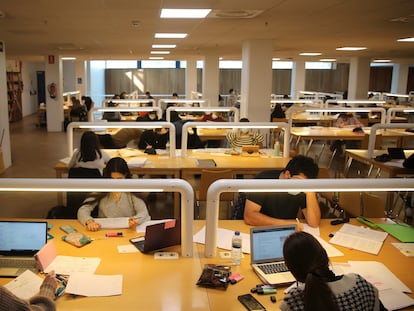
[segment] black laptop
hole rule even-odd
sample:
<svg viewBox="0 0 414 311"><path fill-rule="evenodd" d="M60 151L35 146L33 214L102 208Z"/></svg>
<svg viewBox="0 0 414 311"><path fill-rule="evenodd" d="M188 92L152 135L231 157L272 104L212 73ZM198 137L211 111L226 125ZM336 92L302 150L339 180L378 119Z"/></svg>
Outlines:
<svg viewBox="0 0 414 311"><path fill-rule="evenodd" d="M388 155L393 159L397 160L406 159L405 153L403 148L399 148L389 147L388 150Z"/></svg>
<svg viewBox="0 0 414 311"><path fill-rule="evenodd" d="M181 228L180 221L173 219L165 222L147 226L146 229L145 238L141 237L129 239L131 240L129 241L143 253L149 253L163 249L168 247L177 245L181 244Z"/></svg>
<svg viewBox="0 0 414 311"><path fill-rule="evenodd" d="M16 277L28 269L34 272L38 273L38 266L34 257L34 254L38 252L47 242L47 232L48 226L47 222L25 221L0 221L0 277Z"/></svg>

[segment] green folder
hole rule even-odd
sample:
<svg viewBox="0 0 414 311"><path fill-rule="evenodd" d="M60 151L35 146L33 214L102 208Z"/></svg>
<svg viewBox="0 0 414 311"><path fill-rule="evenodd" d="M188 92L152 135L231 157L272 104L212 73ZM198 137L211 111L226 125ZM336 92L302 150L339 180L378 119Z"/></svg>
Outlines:
<svg viewBox="0 0 414 311"><path fill-rule="evenodd" d="M414 242L414 228L407 224L377 224L380 228L396 238L400 241L406 243Z"/></svg>

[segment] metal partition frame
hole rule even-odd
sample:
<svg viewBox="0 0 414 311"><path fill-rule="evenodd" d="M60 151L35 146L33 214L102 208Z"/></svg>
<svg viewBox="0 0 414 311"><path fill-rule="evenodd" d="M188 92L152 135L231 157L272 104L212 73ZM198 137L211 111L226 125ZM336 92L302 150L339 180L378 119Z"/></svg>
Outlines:
<svg viewBox="0 0 414 311"><path fill-rule="evenodd" d="M386 104L386 101L382 100L327 100L325 103L325 108L329 108L329 104L336 104L340 106L340 107L344 107L348 104L353 108L355 108L355 105L361 105L363 106L375 104L377 105L379 104L381 105Z"/></svg>
<svg viewBox="0 0 414 311"><path fill-rule="evenodd" d="M157 101L154 99L106 99L102 101L102 107L108 107L107 104L111 102L113 103L125 105L126 104L128 108L131 107L132 109L131 105L136 104L146 104L151 102L153 107L157 106Z"/></svg>
<svg viewBox="0 0 414 311"><path fill-rule="evenodd" d="M130 192L160 192L164 191L171 192L179 192L181 195L181 229L182 235L181 252L183 257L193 257L193 242L194 194L192 186L186 181L179 179L98 179L74 179L63 179L59 178L55 179L49 178L0 178L0 191L23 191L46 192L62 191L89 192L109 192L113 191Z"/></svg>
<svg viewBox="0 0 414 311"><path fill-rule="evenodd" d="M158 102L158 106L162 109L166 109L166 105L169 103L179 104L183 104L186 106L191 106L195 103L201 104L199 105L202 107L206 107L210 106L209 100L207 99L159 99Z"/></svg>
<svg viewBox="0 0 414 311"><path fill-rule="evenodd" d="M339 191L343 192L366 191L414 191L414 179L393 178L377 179L370 179L368 183L366 178L356 179L344 179L303 179L302 180L294 179L273 180L267 179L223 179L213 182L208 189L207 194L205 244L205 257L215 257L216 253L218 221L219 210L220 194L224 192L320 192L324 192Z"/></svg>
<svg viewBox="0 0 414 311"><path fill-rule="evenodd" d="M368 144L368 158L372 158L374 153L375 147L376 135L376 131L379 129L410 129L414 128L414 123L389 123L387 124L375 124L371 127L369 139Z"/></svg>
<svg viewBox="0 0 414 311"><path fill-rule="evenodd" d="M400 108L394 107L396 108L389 108L387 111L386 122L384 123L390 123L392 122L392 118L396 111L397 112L405 112L410 113L414 112L414 108Z"/></svg>
<svg viewBox="0 0 414 311"><path fill-rule="evenodd" d="M250 128L248 129L257 128L265 128L272 129L280 128L284 129L284 145L283 156L289 155L290 149L290 127L288 123L284 122L188 122L183 125L182 131L181 152L181 156L185 157L187 153L188 133L188 129L193 127L198 128L226 128L230 129L241 128Z"/></svg>
<svg viewBox="0 0 414 311"><path fill-rule="evenodd" d="M235 107L218 107L220 106L214 107L211 106L207 107L171 107L167 108L166 113L166 121L170 123L171 117L171 111L184 112L233 112L234 116L234 121L237 122L239 121L239 111L240 110Z"/></svg>
<svg viewBox="0 0 414 311"><path fill-rule="evenodd" d="M68 157L73 154L73 130L76 128L88 129L92 130L100 128L102 129L113 128L120 128L118 129L127 128L143 128L141 129L168 128L169 130L170 156L171 157L175 157L176 141L176 132L174 124L169 122L159 121L154 122L72 122L68 124L67 131Z"/></svg>

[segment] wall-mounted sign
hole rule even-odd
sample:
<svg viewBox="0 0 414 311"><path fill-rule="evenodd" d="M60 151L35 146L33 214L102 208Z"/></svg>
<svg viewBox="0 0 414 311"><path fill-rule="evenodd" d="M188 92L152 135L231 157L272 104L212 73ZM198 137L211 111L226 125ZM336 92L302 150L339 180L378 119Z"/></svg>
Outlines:
<svg viewBox="0 0 414 311"><path fill-rule="evenodd" d="M49 55L48 58L48 63L50 64L54 64L55 63L55 59L54 55Z"/></svg>

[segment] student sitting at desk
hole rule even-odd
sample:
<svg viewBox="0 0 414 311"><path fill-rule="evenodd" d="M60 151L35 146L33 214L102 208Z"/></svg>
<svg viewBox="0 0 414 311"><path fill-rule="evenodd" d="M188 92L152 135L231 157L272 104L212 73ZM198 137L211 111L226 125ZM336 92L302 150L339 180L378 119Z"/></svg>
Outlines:
<svg viewBox="0 0 414 311"><path fill-rule="evenodd" d="M241 128L234 131L231 131L226 134L226 137L229 143L231 148L240 148L245 145L261 145L264 140L264 136L261 133L257 132L253 132L248 128ZM239 122L250 122L248 118L243 118L239 120L241 121Z"/></svg>
<svg viewBox="0 0 414 311"><path fill-rule="evenodd" d="M89 198L85 199L82 206L79 208L77 216L81 224L85 225L88 230L92 231L96 231L100 229L100 224L96 223L91 215L95 207L98 207L98 217L129 217L129 227L134 228L139 224L150 220L150 218L145 202L141 199L130 193L112 192L110 193L98 194ZM110 160L104 170L103 178L119 179L130 178L131 176L128 166L124 159L117 157Z"/></svg>
<svg viewBox="0 0 414 311"><path fill-rule="evenodd" d="M102 175L102 173L106 163L110 160L110 156L104 151L99 148L99 141L98 137L93 131L87 131L82 134L80 145L80 149L75 149L71 159L68 165L69 169L73 167L78 168L78 167L92 169L98 169Z"/></svg>
<svg viewBox="0 0 414 311"><path fill-rule="evenodd" d="M283 248L285 263L297 281L300 282L296 287L290 288L283 301L280 306L282 311L298 310L385 310L379 299L378 293L378 289L358 274L335 275L329 268L329 260L326 251L321 245L312 235L305 232L295 232L286 238Z"/></svg>
<svg viewBox="0 0 414 311"><path fill-rule="evenodd" d="M123 128L112 134L98 134L99 141L101 145L104 149L117 149L124 148L132 141L133 141L132 145L136 145L140 138L142 134L142 130L138 128Z"/></svg>
<svg viewBox="0 0 414 311"><path fill-rule="evenodd" d="M346 112L344 113L340 113L336 121L336 126L340 128L353 128L356 133L363 133L362 128L363 126L361 122L354 116L352 112ZM344 155L344 148L352 149L356 148L360 148L362 142L356 141L347 141L337 140L333 142L330 148L332 151L336 150L337 155Z"/></svg>
<svg viewBox="0 0 414 311"><path fill-rule="evenodd" d="M244 215L244 222L249 225L258 226L288 224L295 223L298 216L299 211L302 211L308 225L312 227L318 227L320 222L321 212L315 192L297 193L253 193L247 196L245 204ZM317 177L319 168L312 158L301 155L297 155L289 161L285 169L280 172L279 179L304 179Z"/></svg>
<svg viewBox="0 0 414 311"><path fill-rule="evenodd" d="M166 146L169 140L169 132L168 128L157 128L153 129L148 129L143 132L140 138L138 145L138 149L146 149L150 148L157 149L166 149Z"/></svg>
<svg viewBox="0 0 414 311"><path fill-rule="evenodd" d="M7 310L11 311L15 310L28 311L52 311L56 310L55 297L56 289L58 284L56 280L54 271L51 271L46 277L43 281L40 287L39 293L28 300L21 299L16 296L6 288L2 286L0 288L0 310Z"/></svg>

